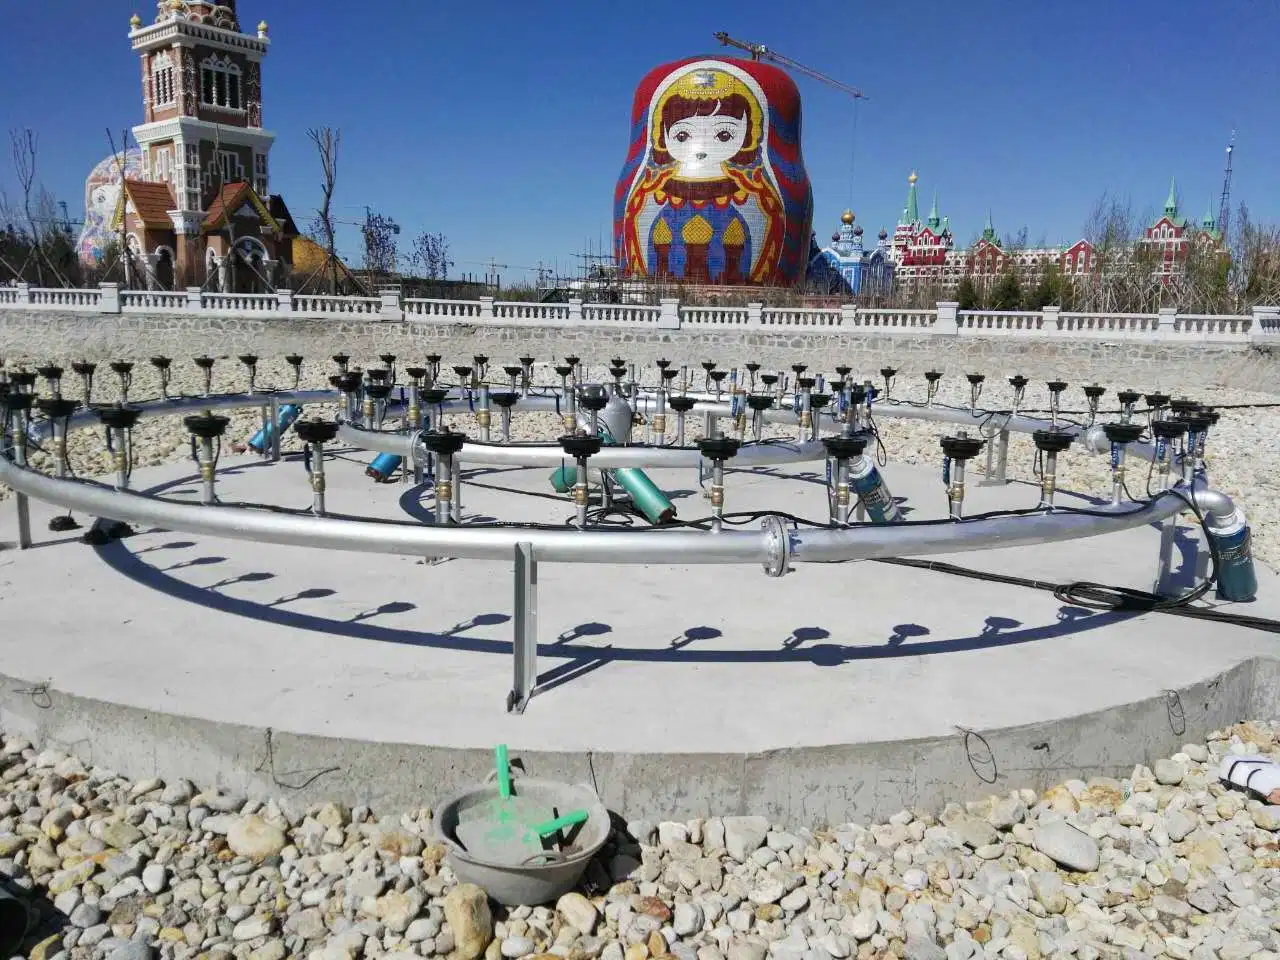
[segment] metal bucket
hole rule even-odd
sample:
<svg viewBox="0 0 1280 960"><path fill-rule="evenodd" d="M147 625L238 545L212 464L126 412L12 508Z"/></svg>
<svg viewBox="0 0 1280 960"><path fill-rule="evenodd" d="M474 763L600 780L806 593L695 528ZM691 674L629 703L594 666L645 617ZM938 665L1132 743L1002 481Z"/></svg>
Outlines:
<svg viewBox="0 0 1280 960"><path fill-rule="evenodd" d="M26 901L16 896L4 885L0 883L0 956L10 957L18 954L21 944L30 930L34 917Z"/></svg>
<svg viewBox="0 0 1280 960"><path fill-rule="evenodd" d="M434 834L447 848L450 865L461 881L479 885L495 900L506 906L538 905L554 901L576 885L593 857L608 839L611 828L609 813L590 786L517 777L512 780L514 797L536 802L547 809L556 808L561 814L576 809L586 809L589 814L566 849L535 854L520 864L495 863L476 857L462 846L457 837L458 825L481 817L498 797L497 783L487 783L445 800L437 809L434 819Z"/></svg>

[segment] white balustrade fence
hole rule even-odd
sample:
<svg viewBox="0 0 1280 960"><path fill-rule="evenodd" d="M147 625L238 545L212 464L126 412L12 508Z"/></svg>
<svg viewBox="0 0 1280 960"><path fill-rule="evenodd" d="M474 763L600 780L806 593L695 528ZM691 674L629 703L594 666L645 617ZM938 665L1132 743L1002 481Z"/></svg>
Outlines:
<svg viewBox="0 0 1280 960"><path fill-rule="evenodd" d="M287 290L256 294L215 293L192 287L182 291L120 290L117 284L103 283L96 289L44 289L21 284L0 287L0 310L36 310L112 314L169 314L360 321L525 326L579 326L681 329L801 330L836 335L962 336L1163 341L1238 344L1254 343L1280 346L1280 305L1254 307L1249 315L1180 314L1170 308L1147 314L1065 312L1053 305L1036 311L960 310L955 302L940 301L934 308L818 307L773 307L754 302L745 306L686 306L669 297L656 305L588 303L572 298L566 303L507 302L491 297L468 300L402 298L398 289L386 287L375 297L295 294Z"/></svg>

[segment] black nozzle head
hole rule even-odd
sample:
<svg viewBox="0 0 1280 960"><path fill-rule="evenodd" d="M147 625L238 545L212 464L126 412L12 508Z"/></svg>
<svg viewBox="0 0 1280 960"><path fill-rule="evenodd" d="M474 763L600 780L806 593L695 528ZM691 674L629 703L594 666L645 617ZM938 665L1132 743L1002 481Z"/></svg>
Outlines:
<svg viewBox="0 0 1280 960"><path fill-rule="evenodd" d="M194 357L194 362L197 367L203 370L210 370L215 366L216 359L208 356Z"/></svg>
<svg viewBox="0 0 1280 960"><path fill-rule="evenodd" d="M365 386L365 391L366 395L376 400L382 400L388 397L392 389L392 385L384 381L380 382L376 381L370 383Z"/></svg>
<svg viewBox="0 0 1280 960"><path fill-rule="evenodd" d="M212 439L222 436L230 421L228 417L208 413L185 416L184 423L188 431L197 438L206 439Z"/></svg>
<svg viewBox="0 0 1280 960"><path fill-rule="evenodd" d="M965 377L971 385L977 385L983 383L987 377L983 374L979 373L969 373Z"/></svg>
<svg viewBox="0 0 1280 960"><path fill-rule="evenodd" d="M1025 376L1019 375L1015 375L1008 378L1008 383L1016 390L1022 390L1028 385L1029 381Z"/></svg>
<svg viewBox="0 0 1280 960"><path fill-rule="evenodd" d="M860 433L847 436L832 436L824 437L822 441L827 451L828 456L838 459L851 459L862 455L865 450L868 440L865 434Z"/></svg>
<svg viewBox="0 0 1280 960"><path fill-rule="evenodd" d="M478 366L482 366L488 364L489 358L487 355L473 355L473 363Z"/></svg>
<svg viewBox="0 0 1280 960"><path fill-rule="evenodd" d="M331 358L333 362L340 365L344 365L348 363L350 359L349 355L341 353L332 356Z"/></svg>
<svg viewBox="0 0 1280 960"><path fill-rule="evenodd" d="M1213 421L1206 413L1201 410L1195 410L1182 415L1178 418L1186 423L1189 431L1199 433L1205 431L1212 425Z"/></svg>
<svg viewBox="0 0 1280 960"><path fill-rule="evenodd" d="M388 381L390 377L390 371L385 369L376 369L369 369L366 373L367 378L373 383L384 383Z"/></svg>
<svg viewBox="0 0 1280 960"><path fill-rule="evenodd" d="M1141 436L1143 429L1140 424L1115 422L1104 424L1103 429L1107 438L1111 443L1126 444L1137 441Z"/></svg>
<svg viewBox="0 0 1280 960"><path fill-rule="evenodd" d="M791 365L792 372L798 377L808 370L807 364L798 363Z"/></svg>
<svg viewBox="0 0 1280 960"><path fill-rule="evenodd" d="M258 361L258 356L250 354L238 356L239 361L244 365L248 367L255 367Z"/></svg>
<svg viewBox="0 0 1280 960"><path fill-rule="evenodd" d="M701 362L701 366L705 371L709 372L715 369L717 365L715 361L706 360Z"/></svg>
<svg viewBox="0 0 1280 960"><path fill-rule="evenodd" d="M521 375L523 371L523 367L518 365L505 365L502 369L506 375L513 378Z"/></svg>
<svg viewBox="0 0 1280 960"><path fill-rule="evenodd" d="M51 364L37 368L37 372L39 376L47 380L60 379L63 373L63 367Z"/></svg>
<svg viewBox="0 0 1280 960"><path fill-rule="evenodd" d="M111 405L101 405L93 408L94 413L105 427L119 429L131 429L136 423L142 411L136 407Z"/></svg>
<svg viewBox="0 0 1280 960"><path fill-rule="evenodd" d="M665 371L671 366L671 360L664 358L656 360L656 366L661 370Z"/></svg>
<svg viewBox="0 0 1280 960"><path fill-rule="evenodd" d="M761 368L761 363L752 360L744 365L746 370L751 373L757 373Z"/></svg>
<svg viewBox="0 0 1280 960"><path fill-rule="evenodd" d="M668 398L668 405L677 413L687 413L692 410L695 404L695 399L686 395L679 395Z"/></svg>
<svg viewBox="0 0 1280 960"><path fill-rule="evenodd" d="M893 378L896 374L898 372L896 368L890 367L885 367L880 369L881 377L887 380ZM841 368L837 368L838 373ZM848 368L843 368L847 371Z"/></svg>
<svg viewBox="0 0 1280 960"><path fill-rule="evenodd" d="M749 408L754 411L760 411L770 409L774 402L774 398L768 395L752 394L747 397L746 401Z"/></svg>
<svg viewBox="0 0 1280 960"><path fill-rule="evenodd" d="M777 374L766 373L760 375L760 379L765 386L772 386L776 384L779 378Z"/></svg>
<svg viewBox="0 0 1280 960"><path fill-rule="evenodd" d="M394 364L397 358L395 354L387 353L379 355L379 360L389 367Z"/></svg>
<svg viewBox="0 0 1280 960"><path fill-rule="evenodd" d="M860 384L855 384L849 387L849 402L854 405L858 405L864 403L867 398L867 394L865 386Z"/></svg>
<svg viewBox="0 0 1280 960"><path fill-rule="evenodd" d="M432 388L424 389L421 394L423 402L430 406L437 406L444 402L448 394L448 389L436 388Z"/></svg>
<svg viewBox="0 0 1280 960"><path fill-rule="evenodd" d="M340 374L333 374L328 377L328 381L334 389L341 390L341 384L344 376Z"/></svg>
<svg viewBox="0 0 1280 960"><path fill-rule="evenodd" d="M96 371L97 363L82 361L77 361L72 363L71 367L74 373L80 376L92 375Z"/></svg>
<svg viewBox="0 0 1280 960"><path fill-rule="evenodd" d="M22 392L11 392L0 396L0 406L6 407L11 411L27 410L31 407L35 399L33 394Z"/></svg>
<svg viewBox="0 0 1280 960"><path fill-rule="evenodd" d="M809 404L811 408L816 410L826 407L830 402L831 398L830 394L816 393L809 396Z"/></svg>
<svg viewBox="0 0 1280 960"><path fill-rule="evenodd" d="M1170 403L1170 395L1157 392L1146 394L1143 399L1151 409L1160 409L1166 406Z"/></svg>
<svg viewBox="0 0 1280 960"><path fill-rule="evenodd" d="M1055 380L1046 383L1047 388L1051 394L1059 394L1066 389L1068 385L1065 381Z"/></svg>
<svg viewBox="0 0 1280 960"><path fill-rule="evenodd" d="M426 368L418 367L410 367L405 368L405 372L412 380L419 381L425 378L428 372Z"/></svg>
<svg viewBox="0 0 1280 960"><path fill-rule="evenodd" d="M340 375L338 383L339 390L348 394L357 392L359 390L363 380L362 374L358 371L348 371L347 373Z"/></svg>
<svg viewBox="0 0 1280 960"><path fill-rule="evenodd" d="M566 454L579 460L588 458L599 452L602 442L600 437L582 433L564 435L559 438L559 442Z"/></svg>
<svg viewBox="0 0 1280 960"><path fill-rule="evenodd" d="M660 370L660 377L665 381L670 381L676 378L679 374L678 370L665 368Z"/></svg>
<svg viewBox="0 0 1280 960"><path fill-rule="evenodd" d="M613 378L620 379L625 376L626 376L628 369L625 365L615 365L610 368L610 373Z"/></svg>
<svg viewBox="0 0 1280 960"><path fill-rule="evenodd" d="M583 394L579 400L579 404L585 409L592 412L597 412L603 409L608 403L608 397L602 392L591 391Z"/></svg>
<svg viewBox="0 0 1280 960"><path fill-rule="evenodd" d="M518 358L520 362L523 366L529 366L531 367L534 363L536 359L532 356L522 356Z"/></svg>
<svg viewBox="0 0 1280 960"><path fill-rule="evenodd" d="M801 389L812 389L816 383L816 379L811 377L805 377L797 376L796 381L796 386Z"/></svg>
<svg viewBox="0 0 1280 960"><path fill-rule="evenodd" d="M1128 390L1122 390L1117 392L1116 396L1118 402L1124 405L1136 404L1139 399L1141 399L1141 395L1136 391Z"/></svg>
<svg viewBox="0 0 1280 960"><path fill-rule="evenodd" d="M567 377L573 372L573 366L565 364L567 365L558 365L554 367L555 372L562 377Z"/></svg>
<svg viewBox="0 0 1280 960"><path fill-rule="evenodd" d="M472 374L472 367L464 365L455 365L452 369L454 373L460 380L465 381L470 379Z"/></svg>
<svg viewBox="0 0 1280 960"><path fill-rule="evenodd" d="M611 367L624 367L628 364L625 358L615 357L610 360Z"/></svg>
<svg viewBox="0 0 1280 960"><path fill-rule="evenodd" d="M48 417L55 420L62 419L70 416L80 405L78 401L62 397L42 397L36 400L35 405Z"/></svg>
<svg viewBox="0 0 1280 960"><path fill-rule="evenodd" d="M729 371L723 370L717 370L713 369L708 372L709 378L715 383L720 384L727 376Z"/></svg>
<svg viewBox="0 0 1280 960"><path fill-rule="evenodd" d="M735 456L738 451L740 445L737 439L730 437L714 437L710 438L704 438L698 441L698 447L703 457L718 462L724 462Z"/></svg>
<svg viewBox="0 0 1280 960"><path fill-rule="evenodd" d="M427 363L434 365L438 365L442 359L441 355L437 354L428 354L426 357Z"/></svg>
<svg viewBox="0 0 1280 960"><path fill-rule="evenodd" d="M1168 402L1168 406L1174 415L1181 415L1196 411L1201 408L1201 404L1197 401L1185 397L1173 399Z"/></svg>
<svg viewBox="0 0 1280 960"><path fill-rule="evenodd" d="M129 374L133 368L133 363L128 361L112 361L109 365L111 370L119 375Z"/></svg>
<svg viewBox="0 0 1280 960"><path fill-rule="evenodd" d="M930 370L925 373L924 376L927 382L931 384L938 382L942 376L941 372L934 370Z"/></svg>
<svg viewBox="0 0 1280 960"><path fill-rule="evenodd" d="M1188 430L1188 424L1182 419L1162 419L1151 422L1151 429L1154 436L1161 439L1173 439L1185 435Z"/></svg>
<svg viewBox="0 0 1280 960"><path fill-rule="evenodd" d="M840 365L835 367L837 375L842 378L846 377L852 370L851 366L844 365Z"/></svg>
<svg viewBox="0 0 1280 960"><path fill-rule="evenodd" d="M155 369L162 371L170 369L172 364L171 358L164 356L156 356L150 358L150 362ZM112 368L115 369L116 364L112 364Z"/></svg>
<svg viewBox="0 0 1280 960"><path fill-rule="evenodd" d="M295 368L300 368L303 362L303 356L294 354L286 355L285 360L287 364Z"/></svg>
<svg viewBox="0 0 1280 960"><path fill-rule="evenodd" d="M457 453L467 441L466 433L446 431L425 431L420 434L420 438L425 447L434 454L445 456L451 456Z"/></svg>
<svg viewBox="0 0 1280 960"><path fill-rule="evenodd" d="M1219 421L1221 416L1220 412L1211 408L1203 408L1201 414L1209 419L1211 425L1216 425Z"/></svg>
<svg viewBox="0 0 1280 960"><path fill-rule="evenodd" d="M1048 453L1058 453L1068 448L1074 440L1074 435L1064 431L1049 429L1043 429L1032 432L1032 438L1038 450Z"/></svg>
<svg viewBox="0 0 1280 960"><path fill-rule="evenodd" d="M575 355L572 355L565 357L565 362L571 366L576 366L581 362L581 358Z"/></svg>
<svg viewBox="0 0 1280 960"><path fill-rule="evenodd" d="M1106 388L1098 385L1089 385L1082 388L1085 395L1088 399L1093 400L1099 399L1106 392Z"/></svg>
<svg viewBox="0 0 1280 960"><path fill-rule="evenodd" d="M978 455L983 445L982 441L976 438L968 437L953 437L941 437L940 445L945 455L953 460L963 462Z"/></svg>
<svg viewBox="0 0 1280 960"><path fill-rule="evenodd" d="M510 408L517 402L519 394L512 392L502 391L504 392L491 392L489 396L491 403L501 408Z"/></svg>
<svg viewBox="0 0 1280 960"><path fill-rule="evenodd" d="M314 418L312 419L301 419L295 422L295 431L301 440L308 443L324 443L333 440L336 435L338 428L337 422Z"/></svg>

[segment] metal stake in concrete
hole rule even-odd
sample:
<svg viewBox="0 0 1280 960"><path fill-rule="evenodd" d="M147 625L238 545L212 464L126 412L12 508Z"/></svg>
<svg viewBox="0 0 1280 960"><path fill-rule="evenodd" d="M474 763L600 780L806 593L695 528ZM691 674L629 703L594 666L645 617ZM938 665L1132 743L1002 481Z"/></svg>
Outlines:
<svg viewBox="0 0 1280 960"><path fill-rule="evenodd" d="M516 543L514 554L514 627L513 646L514 664L513 687L507 698L508 713L523 713L535 689L537 677L537 565L531 542Z"/></svg>

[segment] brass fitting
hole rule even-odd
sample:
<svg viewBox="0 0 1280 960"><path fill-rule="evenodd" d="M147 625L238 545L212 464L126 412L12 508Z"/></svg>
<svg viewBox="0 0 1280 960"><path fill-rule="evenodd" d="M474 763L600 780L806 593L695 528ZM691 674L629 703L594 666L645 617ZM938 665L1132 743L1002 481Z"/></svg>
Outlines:
<svg viewBox="0 0 1280 960"><path fill-rule="evenodd" d="M445 504L451 502L452 498L452 485L451 480L442 479L437 481L435 488L435 497L438 504Z"/></svg>
<svg viewBox="0 0 1280 960"><path fill-rule="evenodd" d="M722 507L724 500L724 486L713 484L710 490L710 502L712 507Z"/></svg>
<svg viewBox="0 0 1280 960"><path fill-rule="evenodd" d="M365 397L363 403L363 415L367 422L371 422L375 411L375 405L372 397Z"/></svg>
<svg viewBox="0 0 1280 960"><path fill-rule="evenodd" d="M652 422L652 428L654 433L660 436L664 436L666 431L666 419L664 414L659 413L654 415Z"/></svg>
<svg viewBox="0 0 1280 960"><path fill-rule="evenodd" d="M483 429L488 429L491 425L491 413L489 410L481 409L476 412L478 426Z"/></svg>
<svg viewBox="0 0 1280 960"><path fill-rule="evenodd" d="M325 479L324 475L313 471L311 478L311 486L314 492L319 493L323 493L326 488Z"/></svg>
<svg viewBox="0 0 1280 960"><path fill-rule="evenodd" d="M571 414L566 414L562 415L564 429L569 433L573 433L576 429L576 418Z"/></svg>
<svg viewBox="0 0 1280 960"><path fill-rule="evenodd" d="M125 452L121 449L117 449L114 454L113 460L114 466L117 472L124 472L127 468L127 458Z"/></svg>
<svg viewBox="0 0 1280 960"><path fill-rule="evenodd" d="M836 501L839 506L844 507L848 505L850 501L850 486L846 483L842 482L837 484L836 489Z"/></svg>
<svg viewBox="0 0 1280 960"><path fill-rule="evenodd" d="M202 481L209 482L213 480L215 474L213 462L202 461L199 466L199 470Z"/></svg>
<svg viewBox="0 0 1280 960"><path fill-rule="evenodd" d="M574 490L574 501L577 506L586 506L588 503L588 488L584 485L575 485Z"/></svg>
<svg viewBox="0 0 1280 960"><path fill-rule="evenodd" d="M800 424L802 428L810 428L812 425L811 411L807 408L802 411L800 418Z"/></svg>
<svg viewBox="0 0 1280 960"><path fill-rule="evenodd" d="M1040 484L1043 497L1047 498L1052 496L1056 488L1056 479L1055 475L1050 474L1043 475Z"/></svg>

